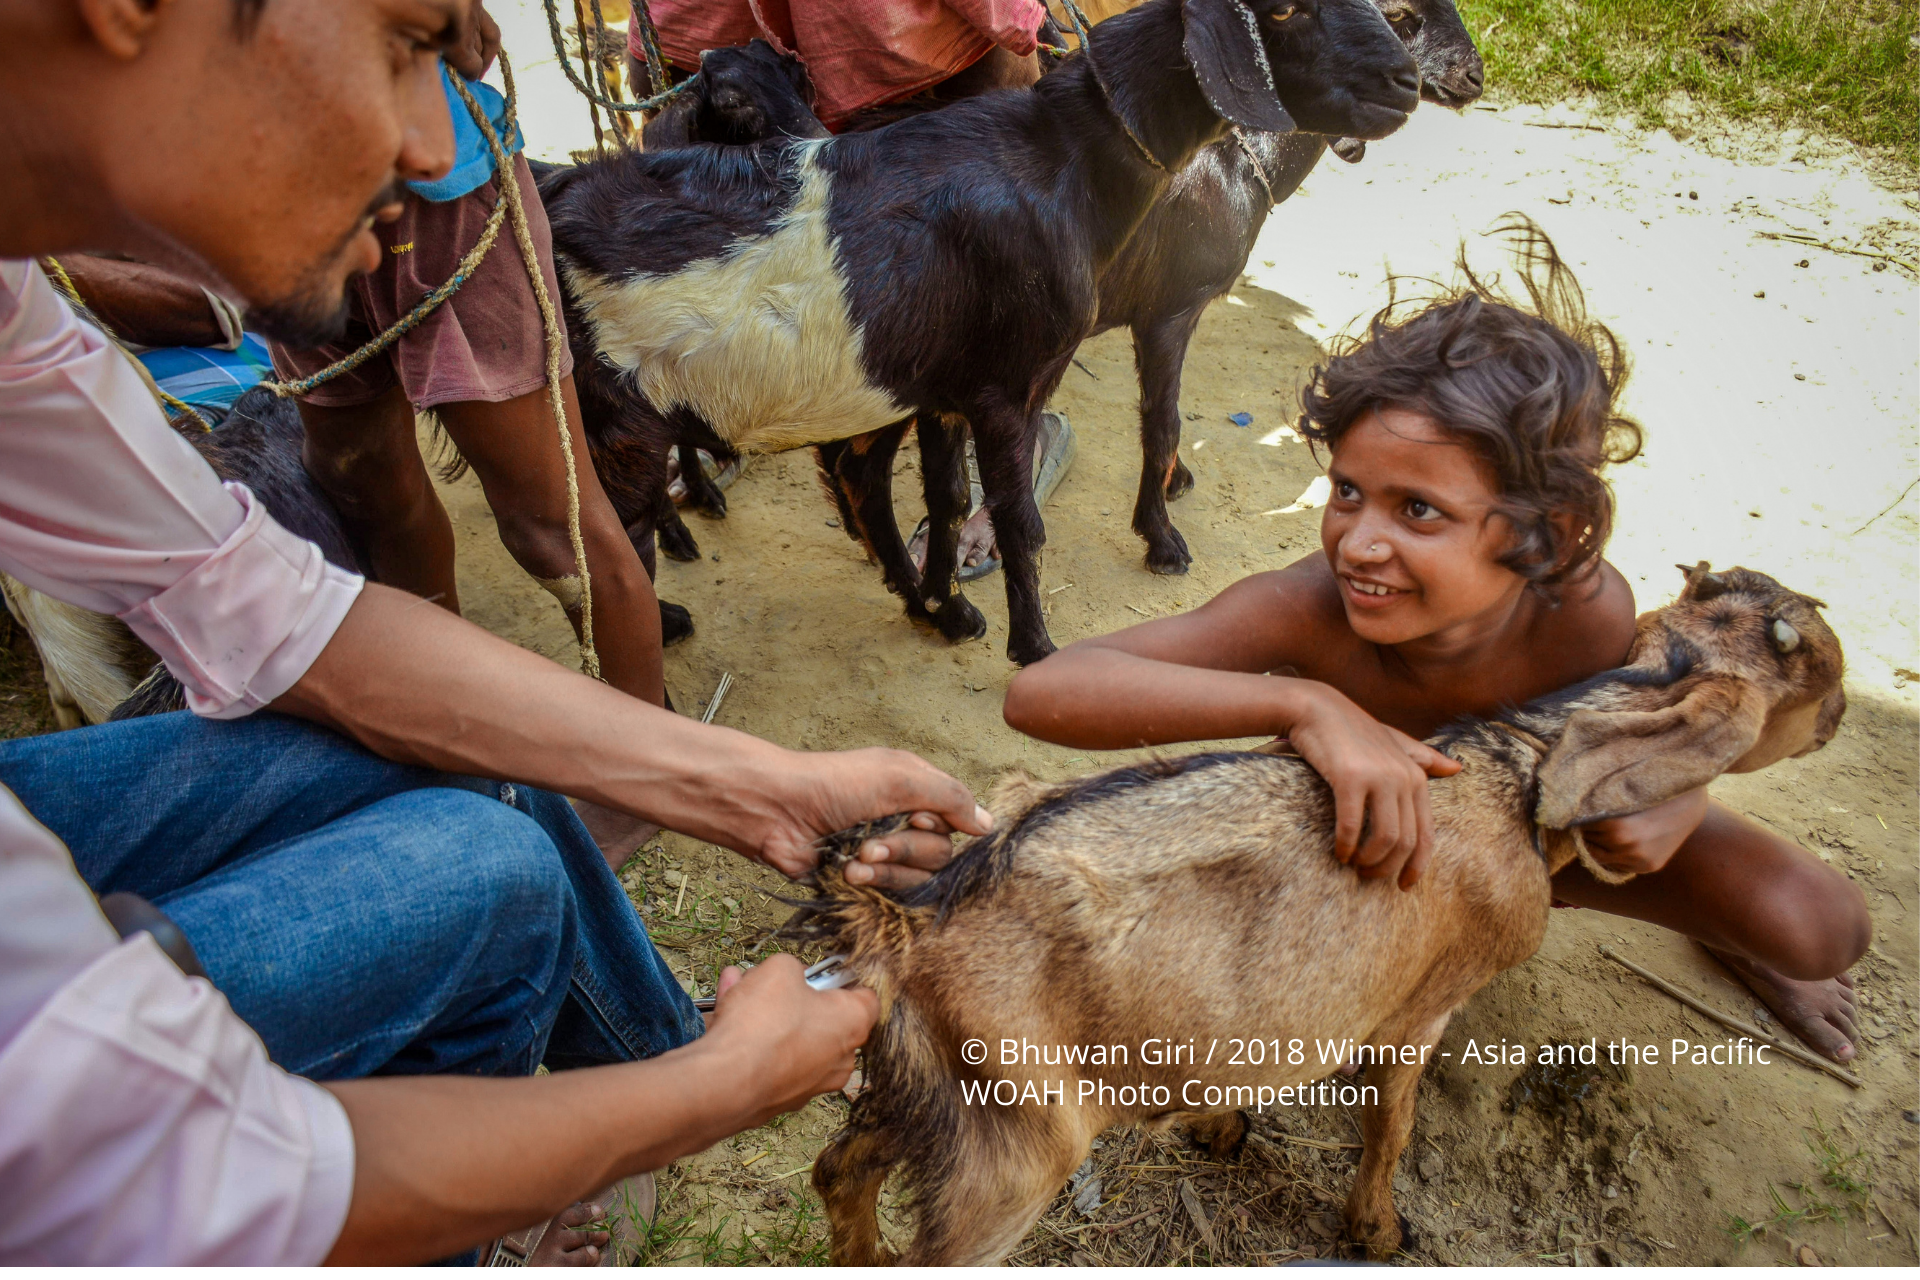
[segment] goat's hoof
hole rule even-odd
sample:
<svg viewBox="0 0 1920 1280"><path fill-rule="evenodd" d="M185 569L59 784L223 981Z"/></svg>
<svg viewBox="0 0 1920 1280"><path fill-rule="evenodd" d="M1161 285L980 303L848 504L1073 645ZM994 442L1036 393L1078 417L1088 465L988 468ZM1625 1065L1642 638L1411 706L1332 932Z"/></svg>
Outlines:
<svg viewBox="0 0 1920 1280"><path fill-rule="evenodd" d="M1250 1126L1247 1116L1240 1110L1199 1118L1188 1127L1191 1140L1216 1160L1234 1159L1243 1151Z"/></svg>
<svg viewBox="0 0 1920 1280"><path fill-rule="evenodd" d="M1418 1237L1408 1219L1395 1208L1391 1219L1378 1219L1370 1223L1356 1222L1349 1218L1347 1228L1347 1237L1364 1250L1371 1261L1385 1262L1402 1253L1410 1252L1418 1247Z"/></svg>
<svg viewBox="0 0 1920 1280"><path fill-rule="evenodd" d="M683 606L665 601L659 601L663 647L671 646L687 639L694 633L694 626L690 610Z"/></svg>
<svg viewBox="0 0 1920 1280"><path fill-rule="evenodd" d="M1169 474L1164 487L1165 498L1170 501L1185 497L1194 488L1194 478L1185 464L1177 459Z"/></svg>
<svg viewBox="0 0 1920 1280"><path fill-rule="evenodd" d="M1146 567L1153 573L1167 576L1184 575L1189 571L1192 557L1182 535L1175 529L1169 529L1167 538L1150 542L1145 556Z"/></svg>
<svg viewBox="0 0 1920 1280"><path fill-rule="evenodd" d="M714 519L725 519L728 513L727 499L721 490L710 483L695 491L690 491L684 508L691 508Z"/></svg>
<svg viewBox="0 0 1920 1280"><path fill-rule="evenodd" d="M1037 641L1025 641L1010 639L1007 651L1009 659L1019 666L1026 666L1044 659L1055 651L1057 647L1043 632Z"/></svg>
<svg viewBox="0 0 1920 1280"><path fill-rule="evenodd" d="M950 642L957 643L977 639L985 635L988 623L980 612L963 594L956 592L951 595L931 613L931 619L942 635Z"/></svg>
<svg viewBox="0 0 1920 1280"><path fill-rule="evenodd" d="M676 521L673 525L662 526L658 531L658 544L661 552L670 558L683 562L697 561L702 557L697 543L685 525Z"/></svg>

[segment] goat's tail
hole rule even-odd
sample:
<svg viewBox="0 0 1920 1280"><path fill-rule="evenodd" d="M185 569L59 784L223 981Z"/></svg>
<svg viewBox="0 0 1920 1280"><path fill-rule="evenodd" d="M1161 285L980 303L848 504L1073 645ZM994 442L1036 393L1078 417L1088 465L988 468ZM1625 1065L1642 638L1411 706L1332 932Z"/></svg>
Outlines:
<svg viewBox="0 0 1920 1280"><path fill-rule="evenodd" d="M817 896L798 905L798 910L780 931L784 937L823 944L830 950L847 955L849 967L880 997L884 1025L911 950L914 937L934 919L934 911L910 905L878 888L848 884L843 871L866 841L906 830L909 814L899 814L843 830L820 840L821 862L812 879Z"/></svg>

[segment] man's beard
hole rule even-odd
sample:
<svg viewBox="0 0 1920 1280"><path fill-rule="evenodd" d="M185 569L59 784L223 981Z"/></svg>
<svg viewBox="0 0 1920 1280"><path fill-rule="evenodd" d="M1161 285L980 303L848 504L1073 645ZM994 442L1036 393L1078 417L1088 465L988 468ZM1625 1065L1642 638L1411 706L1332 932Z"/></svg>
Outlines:
<svg viewBox="0 0 1920 1280"><path fill-rule="evenodd" d="M246 328L260 332L291 349L305 350L336 342L346 331L350 310L345 286L362 273L351 272L340 286L333 283L334 266L347 252L362 228L358 223L289 291L278 299L249 306L246 312ZM397 179L383 187L368 206L368 213L410 197L406 189Z"/></svg>

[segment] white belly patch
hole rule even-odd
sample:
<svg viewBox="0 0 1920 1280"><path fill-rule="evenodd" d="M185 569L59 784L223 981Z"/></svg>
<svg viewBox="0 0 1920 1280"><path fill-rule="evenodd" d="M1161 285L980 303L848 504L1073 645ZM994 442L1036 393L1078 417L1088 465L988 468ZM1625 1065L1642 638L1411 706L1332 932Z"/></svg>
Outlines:
<svg viewBox="0 0 1920 1280"><path fill-rule="evenodd" d="M862 363L862 335L850 316L827 225L830 179L816 162L822 140L797 147L800 187L792 207L764 234L735 241L721 257L699 260L672 274L611 279L564 264L569 286L594 324L601 355L630 374L651 403L662 412L685 406L700 415L722 439L745 452L774 452L846 438L889 425L912 412L867 380Z"/></svg>

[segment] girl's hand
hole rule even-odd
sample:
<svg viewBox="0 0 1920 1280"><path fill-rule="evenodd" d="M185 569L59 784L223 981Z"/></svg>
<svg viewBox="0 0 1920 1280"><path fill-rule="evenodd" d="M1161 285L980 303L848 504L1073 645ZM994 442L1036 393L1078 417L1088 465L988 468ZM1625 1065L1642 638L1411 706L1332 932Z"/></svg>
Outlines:
<svg viewBox="0 0 1920 1280"><path fill-rule="evenodd" d="M1684 793L1651 809L1591 824L1580 829L1595 860L1612 872L1641 875L1661 871L1704 818L1708 807L1707 789L1702 787Z"/></svg>
<svg viewBox="0 0 1920 1280"><path fill-rule="evenodd" d="M1336 812L1334 855L1340 862L1355 864L1363 879L1394 877L1403 890L1417 882L1432 853L1432 820L1427 789L1428 777L1448 777L1460 770L1460 763L1378 721L1330 686L1317 686L1308 711L1289 730L1290 741L1333 790Z"/></svg>

